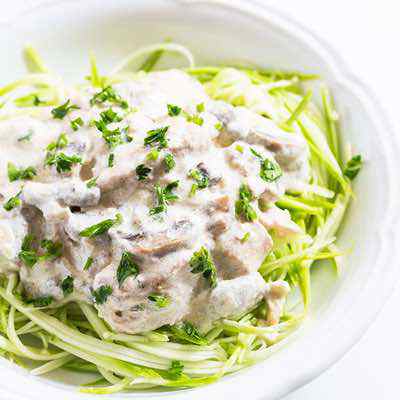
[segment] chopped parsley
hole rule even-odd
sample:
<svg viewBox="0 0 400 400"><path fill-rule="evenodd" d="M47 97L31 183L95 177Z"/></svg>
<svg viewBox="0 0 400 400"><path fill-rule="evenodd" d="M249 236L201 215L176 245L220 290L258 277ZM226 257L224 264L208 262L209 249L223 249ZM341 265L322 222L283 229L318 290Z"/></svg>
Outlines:
<svg viewBox="0 0 400 400"><path fill-rule="evenodd" d="M92 290L92 295L96 304L104 304L107 300L107 298L111 295L113 291L111 286L109 285L102 285L96 290Z"/></svg>
<svg viewBox="0 0 400 400"><path fill-rule="evenodd" d="M120 262L118 266L117 273L117 280L119 284L119 287L121 287L125 280L129 277L136 277L139 273L139 268L137 264L135 262L133 256L130 252L124 251L122 254Z"/></svg>
<svg viewBox="0 0 400 400"><path fill-rule="evenodd" d="M193 274L201 273L205 279L209 281L211 288L215 288L217 285L217 273L215 265L212 260L208 251L205 247L201 247L200 250L194 253L189 262L190 267L192 268L191 271Z"/></svg>
<svg viewBox="0 0 400 400"><path fill-rule="evenodd" d="M181 112L182 110L181 108L175 105L169 104L167 104L168 111L168 115L172 117L174 116L178 116Z"/></svg>
<svg viewBox="0 0 400 400"><path fill-rule="evenodd" d="M33 131L31 129L27 134L17 139L18 142L29 141L30 141L33 135Z"/></svg>
<svg viewBox="0 0 400 400"><path fill-rule="evenodd" d="M148 146L154 146L158 144L158 150L162 150L160 149L165 148L168 146L168 142L166 136L166 134L169 128L169 125L164 127L153 130L151 130L147 132L147 136L144 140L144 144Z"/></svg>
<svg viewBox="0 0 400 400"><path fill-rule="evenodd" d="M100 113L101 120L106 124L118 122L122 121L122 117L121 117L110 107L109 109Z"/></svg>
<svg viewBox="0 0 400 400"><path fill-rule="evenodd" d="M111 86L108 86L105 88L100 92L95 94L91 100L90 99L90 103L92 106L96 104L101 104L107 102L112 103L124 109L128 109L129 107L128 103L119 96Z"/></svg>
<svg viewBox="0 0 400 400"><path fill-rule="evenodd" d="M65 103L56 108L52 109L51 113L52 113L54 119L63 119L70 111L74 110L79 109L79 107L75 105L70 105L70 99L68 99Z"/></svg>
<svg viewBox="0 0 400 400"><path fill-rule="evenodd" d="M72 293L74 289L74 279L72 276L68 276L62 281L61 286L61 288L63 292L64 296L66 296Z"/></svg>
<svg viewBox="0 0 400 400"><path fill-rule="evenodd" d="M153 149L147 154L146 158L147 160L156 161L158 159L159 155L159 151L157 149Z"/></svg>
<svg viewBox="0 0 400 400"><path fill-rule="evenodd" d="M148 298L149 300L154 303L158 308L162 308L167 307L170 303L170 299L166 296L159 294L153 293L148 296Z"/></svg>
<svg viewBox="0 0 400 400"><path fill-rule="evenodd" d="M202 126L204 122L203 118L198 115L194 114L195 115L188 115L186 119L187 119L188 122L192 122L197 125Z"/></svg>
<svg viewBox="0 0 400 400"><path fill-rule="evenodd" d="M111 153L108 158L108 167L112 168L114 165L114 157L115 159L114 153Z"/></svg>
<svg viewBox="0 0 400 400"><path fill-rule="evenodd" d="M65 133L61 133L56 142L52 142L47 146L47 150L50 152L56 150L65 148L68 144L68 139Z"/></svg>
<svg viewBox="0 0 400 400"><path fill-rule="evenodd" d="M47 239L45 239L41 241L41 247L46 250L45 251L44 255L40 256L40 260L44 260L55 259L61 256L62 252L63 246L61 242L52 242L54 241Z"/></svg>
<svg viewBox="0 0 400 400"><path fill-rule="evenodd" d="M89 227L83 230L79 233L79 236L84 237L94 237L102 234L107 232L111 227L120 223L122 218L120 214L117 214L115 219L107 219Z"/></svg>
<svg viewBox="0 0 400 400"><path fill-rule="evenodd" d="M88 189L95 187L97 185L97 181L98 177L94 177L89 180L88 180L86 184L87 188L90 188Z"/></svg>
<svg viewBox="0 0 400 400"><path fill-rule="evenodd" d="M195 194L198 189L204 189L208 187L209 185L209 175L206 169L200 166L203 164L199 164L196 169L190 170L189 174L189 178L190 177L196 181L196 183L192 185L190 193L191 196Z"/></svg>
<svg viewBox="0 0 400 400"><path fill-rule="evenodd" d="M250 237L250 233L248 232L246 232L240 240L242 244L243 243L244 243L248 241Z"/></svg>
<svg viewBox="0 0 400 400"><path fill-rule="evenodd" d="M17 180L29 180L33 179L33 177L37 175L36 169L34 167L30 166L26 168L17 168L13 163L9 162L7 165L7 169L8 177L10 182L13 182Z"/></svg>
<svg viewBox="0 0 400 400"><path fill-rule="evenodd" d="M355 155L347 162L343 173L347 177L351 180L353 180L358 174L361 168L363 163L361 155Z"/></svg>
<svg viewBox="0 0 400 400"><path fill-rule="evenodd" d="M157 200L157 204L154 208L150 209L150 215L158 214L167 211L167 205L171 202L175 201L180 198L172 192L179 186L179 181L175 181L170 183L164 188L157 184L155 187L155 192Z"/></svg>
<svg viewBox="0 0 400 400"><path fill-rule="evenodd" d="M169 172L175 167L176 163L173 155L169 153L165 156L164 160L165 168L166 172Z"/></svg>
<svg viewBox="0 0 400 400"><path fill-rule="evenodd" d="M221 131L223 128L223 124L219 121L214 125L215 129L218 129L216 130Z"/></svg>
<svg viewBox="0 0 400 400"><path fill-rule="evenodd" d="M257 215L254 209L250 203L254 198L252 193L250 189L246 184L241 184L239 191L239 199L235 203L235 212L237 217L245 220L251 222L257 219Z"/></svg>
<svg viewBox="0 0 400 400"><path fill-rule="evenodd" d="M21 247L21 249L18 255L19 259L28 267L32 267L36 264L38 260L38 256L37 256L35 251L32 249L32 245L34 240L34 236L29 234L24 237Z"/></svg>
<svg viewBox="0 0 400 400"><path fill-rule="evenodd" d="M30 299L26 300L26 303L31 304L35 307L40 308L49 306L54 300L54 297L52 296L43 296L38 298Z"/></svg>
<svg viewBox="0 0 400 400"><path fill-rule="evenodd" d="M84 266L83 269L85 271L89 269L93 263L93 257L89 256L86 261Z"/></svg>
<svg viewBox="0 0 400 400"><path fill-rule="evenodd" d="M260 176L264 181L269 182L273 182L275 181L282 176L282 171L279 165L274 161L267 158L264 159L258 152L251 148L251 152L258 158L259 158L261 166L260 167Z"/></svg>
<svg viewBox="0 0 400 400"><path fill-rule="evenodd" d="M244 150L243 146L242 146L238 144L238 146L237 144L235 148L238 152L243 153L244 151Z"/></svg>
<svg viewBox="0 0 400 400"><path fill-rule="evenodd" d="M74 130L72 131L76 131L85 124L81 117L78 117L70 122L71 128Z"/></svg>
<svg viewBox="0 0 400 400"><path fill-rule="evenodd" d="M21 201L19 197L20 193L21 195L21 190L18 194L10 198L3 206L3 207L6 211L10 211L15 208L21 205Z"/></svg>
<svg viewBox="0 0 400 400"><path fill-rule="evenodd" d="M189 322L185 321L181 323L170 327L171 331L176 338L183 341L199 345L207 345L208 343L207 339L201 335L197 328Z"/></svg>
<svg viewBox="0 0 400 400"><path fill-rule="evenodd" d="M181 378L183 373L184 366L182 362L177 360L173 360L170 367L167 371L168 378L172 380L177 380Z"/></svg>
<svg viewBox="0 0 400 400"><path fill-rule="evenodd" d="M197 103L196 109L198 113L204 112L205 111L205 107L204 103L199 103L198 105Z"/></svg>
<svg viewBox="0 0 400 400"><path fill-rule="evenodd" d="M137 178L139 181L143 181L147 179L151 171L151 168L148 167L143 164L141 164L137 166L135 170L136 172Z"/></svg>
<svg viewBox="0 0 400 400"><path fill-rule="evenodd" d="M70 172L72 169L72 165L82 163L82 159L81 157L77 155L73 155L69 156L64 153L57 153L59 154L54 154L49 156L46 160L46 165L51 165L49 166L55 165L56 167L57 172L61 173L66 172Z"/></svg>

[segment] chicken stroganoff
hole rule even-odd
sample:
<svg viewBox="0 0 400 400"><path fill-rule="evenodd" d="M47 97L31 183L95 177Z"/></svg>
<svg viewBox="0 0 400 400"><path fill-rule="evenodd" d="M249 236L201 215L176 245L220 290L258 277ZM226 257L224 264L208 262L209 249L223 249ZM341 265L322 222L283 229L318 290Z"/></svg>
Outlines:
<svg viewBox="0 0 400 400"><path fill-rule="evenodd" d="M99 374L99 379L81 391L100 393L150 388L155 386L190 387L210 382L267 357L273 344L285 338L304 318L310 302L310 268L315 260L326 259L337 269L343 254L335 245L335 237L351 195L350 183L361 169L361 155L348 154L341 159L336 114L327 87L321 87L322 105L313 102L306 83L318 77L307 74L225 67L194 67L191 53L180 45L169 43L141 49L122 62L110 75L100 76L93 55L88 83L71 87L50 71L33 48L24 50L30 75L0 89L0 132L0 254L2 274L0 348L10 360L30 359L39 364L31 372L38 375L62 368ZM190 67L152 71L165 53L175 53L188 60Z"/></svg>

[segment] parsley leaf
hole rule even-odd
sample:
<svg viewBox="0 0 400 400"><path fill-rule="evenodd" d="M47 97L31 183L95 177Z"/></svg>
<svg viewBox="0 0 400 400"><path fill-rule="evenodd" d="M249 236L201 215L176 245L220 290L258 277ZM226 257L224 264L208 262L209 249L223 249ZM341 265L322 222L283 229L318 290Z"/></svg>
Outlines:
<svg viewBox="0 0 400 400"><path fill-rule="evenodd" d="M17 168L13 163L9 162L7 165L7 170L9 181L12 182L18 180L29 180L33 179L33 177L37 175L36 169L34 167L30 166L24 169L25 168Z"/></svg>
<svg viewBox="0 0 400 400"><path fill-rule="evenodd" d="M178 116L181 112L182 110L181 108L175 105L169 104L167 104L168 111L168 115L172 117L174 116Z"/></svg>
<svg viewBox="0 0 400 400"><path fill-rule="evenodd" d="M168 143L166 136L166 134L170 126L166 126L158 129L147 131L147 136L144 140L144 144L148 146L153 146L157 144L158 144L158 150L160 150L167 147Z"/></svg>
<svg viewBox="0 0 400 400"><path fill-rule="evenodd" d="M72 293L74 289L74 279L72 276L68 276L62 281L61 286L61 288L63 292L64 296L66 296Z"/></svg>
<svg viewBox="0 0 400 400"><path fill-rule="evenodd" d="M235 213L238 218L242 218L246 221L252 222L257 219L257 215L250 203L253 199L253 195L250 189L246 184L241 184L239 191L239 199L235 203Z"/></svg>
<svg viewBox="0 0 400 400"><path fill-rule="evenodd" d="M182 377L183 371L184 366L182 362L177 360L173 360L170 367L167 371L167 372L169 379L173 380L177 380Z"/></svg>
<svg viewBox="0 0 400 400"><path fill-rule="evenodd" d="M82 163L82 159L81 157L77 155L73 155L69 156L64 153L57 153L59 154L52 155L48 157L46 161L46 165L56 165L56 169L59 173L72 171L71 170L73 165L75 164Z"/></svg>
<svg viewBox="0 0 400 400"><path fill-rule="evenodd" d="M103 304L107 301L107 297L111 295L113 291L111 286L109 285L102 285L96 290L92 290L92 295L96 304Z"/></svg>
<svg viewBox="0 0 400 400"><path fill-rule="evenodd" d="M51 113L52 113L54 119L62 119L72 110L80 109L79 108L79 107L75 105L69 105L70 103L70 99L68 99L65 103L56 108L52 109Z"/></svg>
<svg viewBox="0 0 400 400"><path fill-rule="evenodd" d="M70 122L71 128L75 131L76 131L85 124L81 117L78 117Z"/></svg>
<svg viewBox="0 0 400 400"><path fill-rule="evenodd" d="M41 241L41 247L46 250L46 251L44 255L40 257L40 260L44 260L53 259L60 257L62 253L63 246L61 242L52 242L54 241L47 239L45 239Z"/></svg>
<svg viewBox="0 0 400 400"><path fill-rule="evenodd" d="M155 187L155 192L157 200L157 206L151 209L150 210L150 215L153 215L165 212L169 203L175 201L180 198L171 192L179 186L179 181L175 181L170 183L164 188L157 184Z"/></svg>
<svg viewBox="0 0 400 400"><path fill-rule="evenodd" d="M65 133L61 133L56 142L52 142L47 146L47 150L51 152L52 151L59 149L65 148L68 144L68 139Z"/></svg>
<svg viewBox="0 0 400 400"><path fill-rule="evenodd" d="M35 251L32 249L32 245L34 240L34 236L29 234L24 237L21 247L21 249L18 255L19 259L28 267L32 267L36 264L38 260L38 256L37 256Z"/></svg>
<svg viewBox="0 0 400 400"><path fill-rule="evenodd" d="M170 327L171 331L176 338L183 341L200 345L207 345L208 343L207 339L203 336L200 333L195 326L189 322L185 321L180 324L176 325Z"/></svg>
<svg viewBox="0 0 400 400"><path fill-rule="evenodd" d="M216 268L212 260L208 251L205 247L201 247L200 250L194 253L189 262L191 268L191 272L195 274L198 273L202 273L203 277L209 281L211 288L215 288L217 285L217 273Z"/></svg>
<svg viewBox="0 0 400 400"><path fill-rule="evenodd" d="M10 198L3 206L3 207L6 211L10 211L15 208L18 207L21 203L19 196L21 194L21 190L18 194Z"/></svg>
<svg viewBox="0 0 400 400"><path fill-rule="evenodd" d="M191 192L190 190L190 195L194 195L198 188L199 189L204 189L208 187L209 185L209 175L207 170L201 166L203 164L199 164L196 169L190 170L189 174L189 178L190 177L196 181L196 183L192 185Z"/></svg>
<svg viewBox="0 0 400 400"><path fill-rule="evenodd" d="M85 271L89 269L93 263L93 257L89 256L86 261L84 266L83 269Z"/></svg>
<svg viewBox="0 0 400 400"><path fill-rule="evenodd" d="M149 300L154 303L158 308L162 308L167 307L170 303L170 299L166 296L159 294L153 293L148 296L148 298Z"/></svg>
<svg viewBox="0 0 400 400"><path fill-rule="evenodd" d="M264 181L269 182L273 182L275 181L282 176L282 171L280 167L276 162L271 160L267 158L264 159L258 152L251 148L251 152L258 158L259 158L261 164L260 169L260 176Z"/></svg>
<svg viewBox="0 0 400 400"><path fill-rule="evenodd" d="M143 164L141 164L137 166L135 170L136 172L137 178L139 181L143 181L147 179L151 171L151 168L148 167Z"/></svg>
<svg viewBox="0 0 400 400"><path fill-rule="evenodd" d="M18 142L26 141L30 141L33 135L33 131L31 130L29 130L27 134L17 139Z"/></svg>
<svg viewBox="0 0 400 400"><path fill-rule="evenodd" d="M108 86L105 88L100 92L95 94L91 100L90 99L90 103L92 106L96 104L101 104L107 102L109 102L117 105L124 109L126 109L129 107L128 103L119 96L111 86Z"/></svg>
<svg viewBox="0 0 400 400"><path fill-rule="evenodd" d="M197 103L196 109L198 113L204 112L205 111L205 107L204 103L199 103L198 105Z"/></svg>
<svg viewBox="0 0 400 400"><path fill-rule="evenodd" d="M188 115L186 119L187 119L188 122L191 122L200 126L202 126L204 122L203 118L198 115L194 114L196 115Z"/></svg>
<svg viewBox="0 0 400 400"><path fill-rule="evenodd" d="M108 158L108 167L112 168L114 165L114 161L115 155L112 153L111 153Z"/></svg>
<svg viewBox="0 0 400 400"><path fill-rule="evenodd" d="M121 222L121 215L117 214L115 219L107 219L91 226L83 230L79 233L79 236L84 237L92 237L100 235L106 232L112 227L117 224Z"/></svg>
<svg viewBox="0 0 400 400"><path fill-rule="evenodd" d="M131 276L136 277L139 273L139 268L137 264L135 262L133 256L130 252L124 251L122 254L120 262L117 271L117 280L120 288L124 282L127 278Z"/></svg>
<svg viewBox="0 0 400 400"><path fill-rule="evenodd" d="M351 180L353 180L358 174L361 168L363 163L361 155L355 155L347 162L344 171L344 175L347 177Z"/></svg>
<svg viewBox="0 0 400 400"><path fill-rule="evenodd" d="M98 177L94 177L89 180L88 180L86 184L87 188L92 188L96 186Z"/></svg>
<svg viewBox="0 0 400 400"><path fill-rule="evenodd" d="M176 163L173 155L169 153L167 153L164 159L165 167L166 172L169 172L175 167Z"/></svg>
<svg viewBox="0 0 400 400"><path fill-rule="evenodd" d="M106 124L118 122L122 121L122 117L121 117L110 107L109 109L100 113L101 120Z"/></svg>

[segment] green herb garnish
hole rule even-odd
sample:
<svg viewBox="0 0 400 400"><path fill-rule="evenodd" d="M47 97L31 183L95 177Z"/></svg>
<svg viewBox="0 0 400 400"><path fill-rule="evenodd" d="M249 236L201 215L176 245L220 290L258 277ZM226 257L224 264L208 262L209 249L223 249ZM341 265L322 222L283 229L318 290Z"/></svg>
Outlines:
<svg viewBox="0 0 400 400"><path fill-rule="evenodd" d="M37 175L36 169L34 167L30 166L26 168L17 168L13 163L9 162L7 165L7 169L8 177L10 182L13 182L17 180L29 180L33 179L33 177Z"/></svg>
<svg viewBox="0 0 400 400"><path fill-rule="evenodd" d="M107 298L111 295L113 291L111 286L109 285L102 285L96 290L92 290L92 295L96 304L104 304L107 300Z"/></svg>
<svg viewBox="0 0 400 400"><path fill-rule="evenodd" d="M91 105L100 104L107 102L109 102L117 105L124 109L130 108L127 102L128 101L123 100L115 91L111 86L109 86L105 88L100 92L94 95L90 102Z"/></svg>
<svg viewBox="0 0 400 400"><path fill-rule="evenodd" d="M54 241L47 239L45 239L41 241L41 247L46 250L45 251L44 255L40 256L40 260L42 261L51 259L55 259L61 256L62 252L63 246L61 242L52 242Z"/></svg>
<svg viewBox="0 0 400 400"><path fill-rule="evenodd" d="M150 215L158 214L167 211L167 205L171 202L175 201L180 198L171 192L179 186L179 181L175 181L168 184L164 189L159 185L155 185L155 192L157 200L157 206L151 209L150 210Z"/></svg>
<svg viewBox="0 0 400 400"><path fill-rule="evenodd" d="M148 167L143 164L141 164L137 166L135 170L136 172L137 178L139 181L143 181L147 179L151 171L151 168Z"/></svg>
<svg viewBox="0 0 400 400"><path fill-rule="evenodd" d="M82 158L79 156L75 155L69 156L64 153L59 153L49 156L46 161L46 165L56 165L56 169L58 173L68 172L72 170L72 165L82 163Z"/></svg>
<svg viewBox="0 0 400 400"><path fill-rule="evenodd" d="M190 193L191 196L195 194L198 189L204 189L208 187L209 185L209 175L206 169L198 166L196 169L190 170L189 175L188 173L189 177L190 177L196 181L196 183L192 185Z"/></svg>
<svg viewBox="0 0 400 400"><path fill-rule="evenodd" d="M115 219L107 219L89 227L83 230L79 233L79 236L84 237L94 237L102 234L106 232L112 227L120 223L122 218L119 213L117 214Z"/></svg>
<svg viewBox="0 0 400 400"><path fill-rule="evenodd" d="M71 128L74 130L72 131L76 131L85 124L81 117L78 117L70 122Z"/></svg>
<svg viewBox="0 0 400 400"><path fill-rule="evenodd" d="M197 103L196 109L198 113L204 112L205 108L205 107L204 103L199 103L198 105Z"/></svg>
<svg viewBox="0 0 400 400"><path fill-rule="evenodd" d="M246 184L241 184L239 191L239 199L235 203L235 210L237 218L242 218L247 221L251 222L257 219L257 215L250 203L254 198L252 193L250 189Z"/></svg>
<svg viewBox="0 0 400 400"><path fill-rule="evenodd" d="M144 140L144 144L148 146L154 146L158 143L158 150L160 150L163 148L167 147L168 143L166 136L166 134L170 126L166 126L158 129L147 131L147 136Z"/></svg>
<svg viewBox="0 0 400 400"><path fill-rule="evenodd" d="M61 133L56 142L52 142L47 146L47 150L50 152L56 150L65 148L68 144L68 139L65 133Z"/></svg>
<svg viewBox="0 0 400 400"><path fill-rule="evenodd" d="M79 107L75 105L69 105L70 103L70 99L63 104L58 107L53 109L51 112L53 116L54 119L63 119L70 111L74 110L79 109Z"/></svg>
<svg viewBox="0 0 400 400"><path fill-rule="evenodd" d="M205 247L201 247L200 250L194 253L189 262L191 268L191 272L195 274L197 273L201 273L205 279L209 281L211 288L215 288L217 285L217 273L216 268L207 249Z"/></svg>
<svg viewBox="0 0 400 400"><path fill-rule="evenodd" d="M267 158L264 159L258 152L251 148L251 152L259 159L261 164L260 169L260 176L264 181L269 182L273 182L275 181L282 176L282 171L280 167L276 162L271 160Z"/></svg>
<svg viewBox="0 0 400 400"><path fill-rule="evenodd" d="M168 115L172 117L174 116L178 116L181 112L182 110L181 108L175 105L169 104L167 104L168 111Z"/></svg>
<svg viewBox="0 0 400 400"><path fill-rule="evenodd" d="M32 249L32 245L34 240L34 236L29 234L24 237L21 247L21 249L18 255L19 259L28 267L32 267L36 264L38 260L38 256L37 256L35 251Z"/></svg>
<svg viewBox="0 0 400 400"><path fill-rule="evenodd" d="M124 251L122 254L120 262L117 271L117 280L120 288L124 282L127 278L132 276L135 277L139 274L139 268L137 264L135 263L133 254L129 253L131 252Z"/></svg>
<svg viewBox="0 0 400 400"><path fill-rule="evenodd" d="M26 141L30 141L33 135L33 131L29 131L28 134L25 135L17 139L18 142Z"/></svg>
<svg viewBox="0 0 400 400"><path fill-rule="evenodd" d="M176 163L173 155L169 153L165 156L164 160L165 168L166 172L169 172L175 167Z"/></svg>
<svg viewBox="0 0 400 400"><path fill-rule="evenodd" d="M353 180L358 174L361 168L363 163L361 155L355 155L347 162L344 171L344 175L347 177L351 180Z"/></svg>
<svg viewBox="0 0 400 400"><path fill-rule="evenodd" d="M86 184L87 188L92 188L96 186L98 177L94 177L89 180L88 180Z"/></svg>
<svg viewBox="0 0 400 400"><path fill-rule="evenodd" d="M41 297L36 298L32 299L28 299L26 302L29 304L31 304L35 307L40 308L49 306L54 300L54 297L52 296L43 296Z"/></svg>
<svg viewBox="0 0 400 400"><path fill-rule="evenodd" d="M162 308L166 307L170 304L170 300L169 298L165 296L160 294L153 293L148 296L148 298L149 300L154 303L158 308Z"/></svg>
<svg viewBox="0 0 400 400"><path fill-rule="evenodd" d="M184 366L182 362L177 360L173 360L170 367L167 371L168 378L172 380L177 380L181 378L183 373Z"/></svg>
<svg viewBox="0 0 400 400"><path fill-rule="evenodd" d="M93 263L93 257L89 256L86 261L84 266L83 269L85 271L89 269Z"/></svg>
<svg viewBox="0 0 400 400"><path fill-rule="evenodd" d="M18 194L10 198L3 206L3 207L6 211L10 211L15 208L21 205L21 200L19 197L20 193L21 195L21 190Z"/></svg>
<svg viewBox="0 0 400 400"><path fill-rule="evenodd" d="M72 276L68 276L62 281L61 286L61 288L63 292L64 296L66 296L72 293L74 288L74 279Z"/></svg>
<svg viewBox="0 0 400 400"><path fill-rule="evenodd" d="M108 167L112 168L114 165L114 160L115 158L114 153L111 153L108 158Z"/></svg>

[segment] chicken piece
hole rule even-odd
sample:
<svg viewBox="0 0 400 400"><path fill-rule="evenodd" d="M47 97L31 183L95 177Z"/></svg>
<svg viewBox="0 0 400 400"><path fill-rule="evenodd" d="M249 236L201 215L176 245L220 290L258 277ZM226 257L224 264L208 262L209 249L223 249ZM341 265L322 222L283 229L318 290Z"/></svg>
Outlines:
<svg viewBox="0 0 400 400"><path fill-rule="evenodd" d="M268 287L265 293L265 299L267 306L267 325L274 325L278 323L283 312L287 296L289 294L290 288L289 284L286 281L280 280L268 284Z"/></svg>
<svg viewBox="0 0 400 400"><path fill-rule="evenodd" d="M231 221L229 229L221 234L216 239L213 255L214 260L218 268L218 272L222 275L224 279L231 279L256 272L272 246L272 240L262 225L257 222L249 223L240 223L236 221ZM246 240L245 235L249 235Z"/></svg>
<svg viewBox="0 0 400 400"><path fill-rule="evenodd" d="M182 252L166 260L159 261L155 272L149 272L146 264L139 264L140 274L136 277L128 278L120 288L116 279L116 266L111 265L95 276L93 288L95 290L104 285L112 286L112 293L104 304L97 305L100 314L114 330L121 332L134 333L150 331L167 324L172 325L182 320L189 310L189 301L198 276L190 273L187 266L188 260L186 252ZM162 296L165 302L157 303L155 296Z"/></svg>
<svg viewBox="0 0 400 400"><path fill-rule="evenodd" d="M275 206L271 206L267 211L259 214L259 221L268 231L272 230L279 238L283 238L292 237L296 235L300 235L304 233L300 227L292 220L290 214L287 210L283 210Z"/></svg>
<svg viewBox="0 0 400 400"><path fill-rule="evenodd" d="M238 316L245 312L258 303L262 298L268 286L259 273L256 272L230 280L219 281L218 286L212 290L206 290L193 299L191 307L190 314L184 318L193 323L203 332L209 331L212 327L213 322L225 318Z"/></svg>

